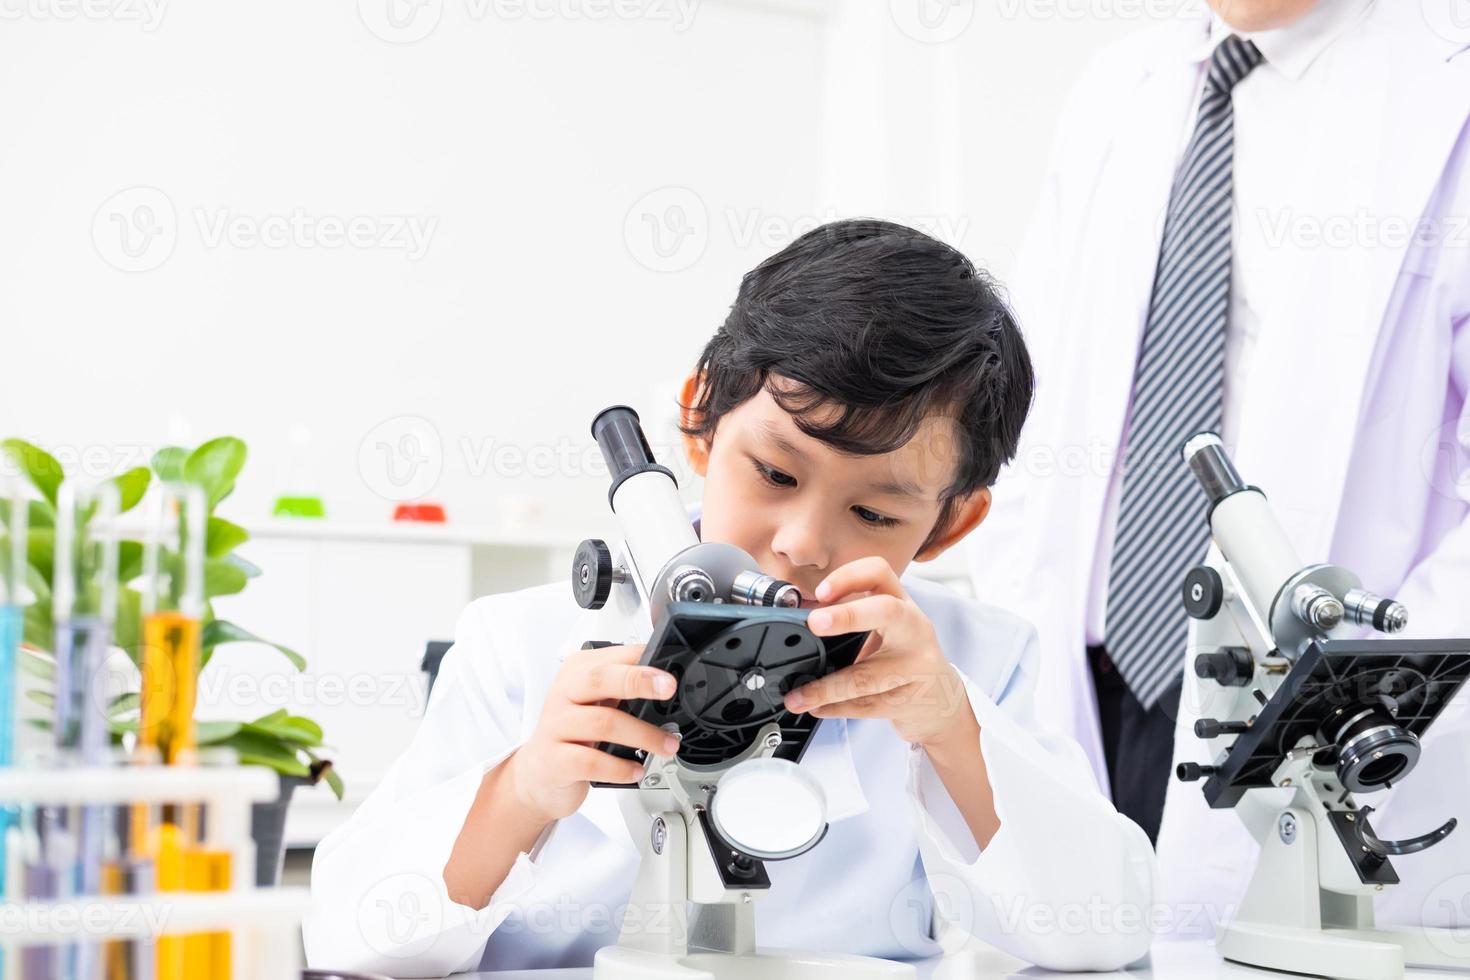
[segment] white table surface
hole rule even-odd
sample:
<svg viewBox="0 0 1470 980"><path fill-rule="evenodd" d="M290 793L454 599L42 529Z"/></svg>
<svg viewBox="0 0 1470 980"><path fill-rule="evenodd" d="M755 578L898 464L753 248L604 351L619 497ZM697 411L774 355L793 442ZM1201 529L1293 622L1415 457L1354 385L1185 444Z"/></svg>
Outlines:
<svg viewBox="0 0 1470 980"><path fill-rule="evenodd" d="M1223 962L1210 944L1205 942L1160 942L1155 945L1148 965L1124 971L1104 974L1069 974L1040 969L999 953L961 953L953 956L916 963L920 980L1000 980L1014 977L1020 980L1037 980L1041 978L1112 977L1121 980L1259 980L1263 978L1295 976ZM485 972L456 975L461 977L494 978L498 980L588 980L593 975L590 968L529 971ZM1409 969L1404 976L1410 980L1439 980L1458 975L1452 972ZM1465 976L1470 974L1469 959Z"/></svg>

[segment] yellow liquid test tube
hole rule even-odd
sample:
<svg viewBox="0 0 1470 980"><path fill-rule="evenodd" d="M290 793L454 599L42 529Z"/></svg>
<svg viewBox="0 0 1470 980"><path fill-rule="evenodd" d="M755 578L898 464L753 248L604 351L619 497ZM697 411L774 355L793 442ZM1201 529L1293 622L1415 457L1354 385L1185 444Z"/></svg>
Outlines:
<svg viewBox="0 0 1470 980"><path fill-rule="evenodd" d="M138 743L145 749L156 749L160 760L167 765L192 764L195 760L197 747L194 714L196 702L201 629L198 619L170 610L148 614L143 621L142 683Z"/></svg>

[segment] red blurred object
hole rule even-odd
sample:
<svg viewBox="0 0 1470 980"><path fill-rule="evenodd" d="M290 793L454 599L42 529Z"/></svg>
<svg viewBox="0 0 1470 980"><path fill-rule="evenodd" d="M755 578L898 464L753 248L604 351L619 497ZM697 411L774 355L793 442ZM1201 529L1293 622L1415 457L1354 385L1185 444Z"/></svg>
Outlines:
<svg viewBox="0 0 1470 980"><path fill-rule="evenodd" d="M445 523L447 519L444 507L436 503L400 503L395 509L393 516L393 521L414 522Z"/></svg>

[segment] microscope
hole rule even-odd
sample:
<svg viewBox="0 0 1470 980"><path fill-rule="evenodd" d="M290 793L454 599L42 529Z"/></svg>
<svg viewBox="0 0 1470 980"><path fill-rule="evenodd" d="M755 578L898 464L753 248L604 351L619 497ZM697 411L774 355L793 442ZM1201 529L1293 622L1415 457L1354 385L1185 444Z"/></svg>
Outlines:
<svg viewBox="0 0 1470 980"><path fill-rule="evenodd" d="M1216 947L1225 959L1262 968L1359 980L1402 977L1405 964L1464 969L1446 929L1374 927L1373 896L1400 881L1390 858L1430 849L1456 829L1455 818L1413 839L1383 840L1373 831L1371 806L1358 804L1353 794L1385 790L1409 776L1420 758L1423 734L1470 677L1470 640L1357 638L1366 628L1390 636L1408 624L1405 606L1367 591L1352 571L1330 564L1304 564L1297 556L1259 489L1244 484L1215 433L1201 432L1184 443L1183 456L1209 501L1208 522L1224 562L1221 571L1203 564L1186 573L1182 596L1187 613L1197 621L1193 668L1202 713L1194 734L1207 741L1214 764L1180 763L1176 776L1186 782L1204 779L1203 792L1210 808L1233 808L1261 847L1259 862L1238 912L1219 934ZM1273 787L1276 793L1248 794L1248 790Z"/></svg>
<svg viewBox="0 0 1470 980"><path fill-rule="evenodd" d="M641 663L665 669L678 680L670 701L627 700L618 707L675 735L681 744L674 756L664 757L605 743L598 748L644 764L639 782L593 790L620 792L620 810L641 856L618 943L598 950L593 965L596 980L743 980L747 978L914 978L914 967L864 956L757 949L753 903L770 891L766 862L794 858L818 845L827 831L825 798L820 783L797 765L821 720L785 711L784 697L791 689L855 662L866 633L819 638L808 629L798 588L763 573L751 555L729 544L700 541L678 496L675 475L656 461L633 409L614 405L595 416L591 430L610 472L609 502L624 538L615 550L596 538L581 542L572 561L572 588L580 606L597 612L594 637L582 649L647 640Z"/></svg>

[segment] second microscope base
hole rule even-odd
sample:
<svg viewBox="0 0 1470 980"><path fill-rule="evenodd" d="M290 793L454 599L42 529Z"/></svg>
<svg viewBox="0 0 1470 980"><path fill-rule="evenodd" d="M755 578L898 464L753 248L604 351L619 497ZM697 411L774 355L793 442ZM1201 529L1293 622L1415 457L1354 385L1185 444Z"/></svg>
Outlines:
<svg viewBox="0 0 1470 980"><path fill-rule="evenodd" d="M797 952L785 950L759 950L751 954L711 953L691 952L685 955L657 953L620 946L609 946L597 951L593 974L595 980L848 980L915 980L917 973L912 965L868 957L843 954Z"/></svg>
<svg viewBox="0 0 1470 980"><path fill-rule="evenodd" d="M1317 930L1242 921L1223 927L1216 945L1221 956L1233 962L1267 969L1350 980L1402 980L1406 965L1463 971L1470 963L1465 957L1452 955L1455 944L1461 942L1452 931L1432 928L1324 929Z"/></svg>

